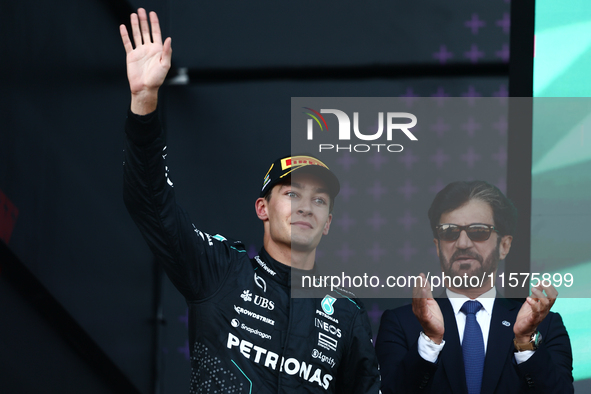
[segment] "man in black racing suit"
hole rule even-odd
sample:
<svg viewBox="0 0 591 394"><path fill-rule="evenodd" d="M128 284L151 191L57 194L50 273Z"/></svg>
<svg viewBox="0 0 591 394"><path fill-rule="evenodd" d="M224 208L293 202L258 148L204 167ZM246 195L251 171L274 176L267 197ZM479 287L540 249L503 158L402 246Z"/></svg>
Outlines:
<svg viewBox="0 0 591 394"><path fill-rule="evenodd" d="M162 263L170 279L185 298L189 308L189 337L192 371L190 393L378 393L380 382L377 361L371 340L371 330L365 309L360 302L342 291L323 293L320 298L290 298L292 275L315 275L315 251L321 237L329 232L332 205L339 190L338 180L326 166L316 158L305 156L285 157L277 160L265 176L261 196L256 202L256 211L264 226L264 246L254 259L249 258L242 243L202 232L194 226L188 216L175 202L175 194L166 163L166 144L156 112L158 90L170 66L171 48L170 37L162 43L156 13L150 13L151 35L145 10L141 9L130 17L135 49L124 25L120 29L127 56L127 68L132 98L127 120L124 171L124 197L127 208L154 254Z"/></svg>

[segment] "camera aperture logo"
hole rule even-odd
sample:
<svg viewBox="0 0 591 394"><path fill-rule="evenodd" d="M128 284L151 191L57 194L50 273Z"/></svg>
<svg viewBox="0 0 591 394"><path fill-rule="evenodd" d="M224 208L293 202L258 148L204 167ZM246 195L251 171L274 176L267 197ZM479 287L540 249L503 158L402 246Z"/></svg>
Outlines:
<svg viewBox="0 0 591 394"><path fill-rule="evenodd" d="M374 133L365 134L360 131L359 126L359 112L353 112L353 127L351 127L351 121L349 116L343 111L336 109L321 109L318 111L308 107L302 107L310 112L302 112L310 117L307 121L307 140L314 140L314 135L315 123L321 132L328 132L329 128L325 118L322 114L331 114L335 116L338 122L338 136L334 135L333 139L338 137L338 143L320 143L318 146L318 151L353 152L363 153L373 151L379 152L384 151L395 153L402 152L404 148L402 144L392 143L394 133L401 133L411 141L417 141L416 136L409 130L417 125L417 117L411 113L403 112L387 112L384 117L384 112L378 112L377 129ZM351 130L353 128L353 134L355 139L363 141L375 141L375 143L346 144L345 141L351 141L353 137ZM385 144L383 136L385 131Z"/></svg>

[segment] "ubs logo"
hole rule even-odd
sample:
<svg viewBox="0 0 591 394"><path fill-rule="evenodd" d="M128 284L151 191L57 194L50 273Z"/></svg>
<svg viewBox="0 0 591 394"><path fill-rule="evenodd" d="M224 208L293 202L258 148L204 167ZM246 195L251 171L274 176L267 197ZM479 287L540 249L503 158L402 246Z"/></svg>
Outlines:
<svg viewBox="0 0 591 394"><path fill-rule="evenodd" d="M265 308L269 310L273 310L274 308L274 302L269 300L266 298L256 295L255 294L254 300L254 304L263 308Z"/></svg>
<svg viewBox="0 0 591 394"><path fill-rule="evenodd" d="M244 290L242 294L239 296L246 302L252 302L256 305L263 308L270 310L274 310L274 302L264 297L258 295L253 295L249 290ZM253 296L254 296L254 300L253 301Z"/></svg>

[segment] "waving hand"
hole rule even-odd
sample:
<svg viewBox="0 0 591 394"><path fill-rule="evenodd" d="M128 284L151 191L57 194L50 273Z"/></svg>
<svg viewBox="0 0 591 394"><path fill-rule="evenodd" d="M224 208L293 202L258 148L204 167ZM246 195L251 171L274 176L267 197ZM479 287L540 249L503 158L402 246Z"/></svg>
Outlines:
<svg viewBox="0 0 591 394"><path fill-rule="evenodd" d="M120 25L120 33L126 53L127 73L132 96L131 111L141 116L156 110L158 89L163 83L171 64L172 49L170 36L163 43L158 18L155 12L150 12L149 21L145 9L139 8L137 14L131 14L131 25L133 40L133 45L125 25Z"/></svg>

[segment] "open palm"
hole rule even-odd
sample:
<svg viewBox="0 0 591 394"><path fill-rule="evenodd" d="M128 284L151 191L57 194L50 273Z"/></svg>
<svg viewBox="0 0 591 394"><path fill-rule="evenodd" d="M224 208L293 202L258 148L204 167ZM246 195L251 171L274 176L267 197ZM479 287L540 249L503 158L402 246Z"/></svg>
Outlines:
<svg viewBox="0 0 591 394"><path fill-rule="evenodd" d="M170 67L172 51L171 46L171 38L167 38L163 44L158 18L155 12L150 12L150 27L148 23L148 17L145 10L140 7L137 14L131 14L131 24L134 47L132 43L125 25L120 25L120 31L124 47L126 51L127 73L131 91L132 94L140 94L143 92L150 92L157 91L164 81L167 73Z"/></svg>

